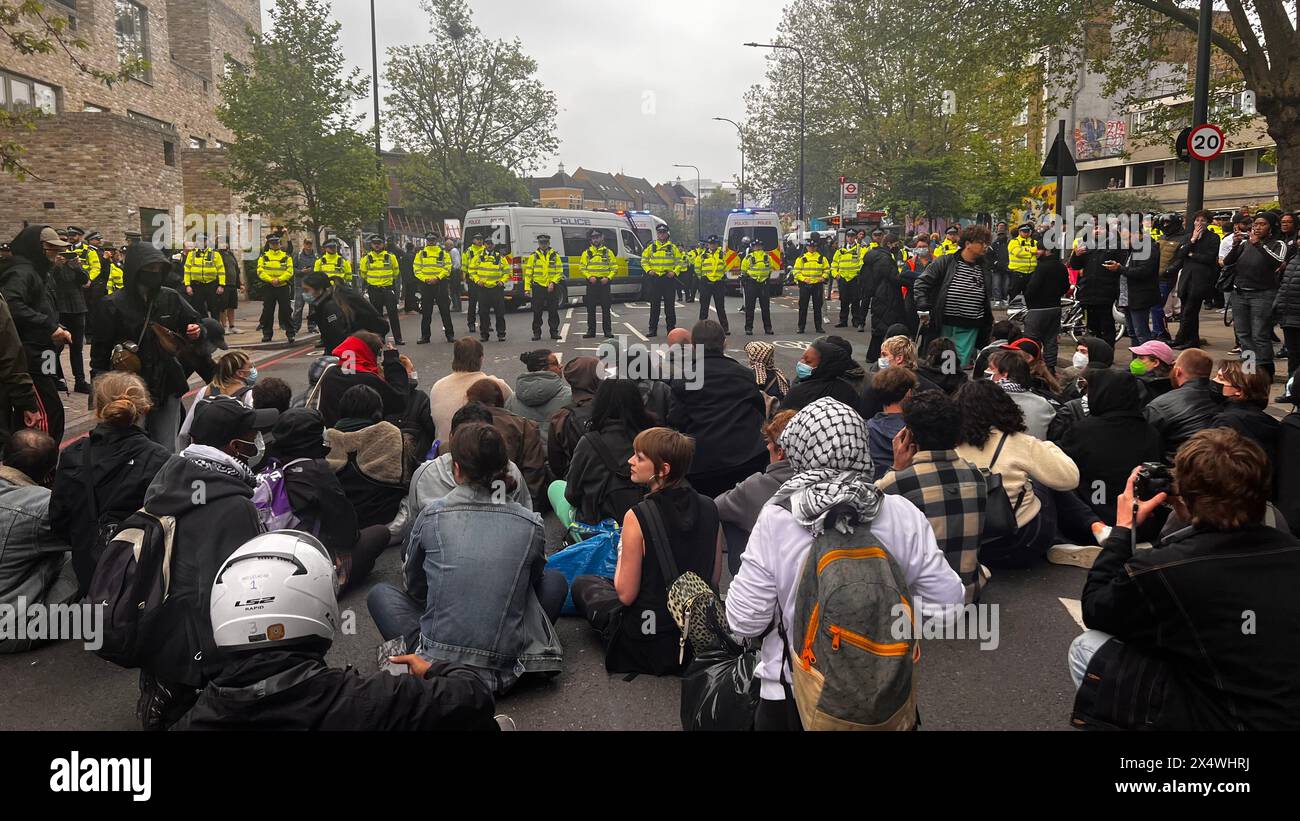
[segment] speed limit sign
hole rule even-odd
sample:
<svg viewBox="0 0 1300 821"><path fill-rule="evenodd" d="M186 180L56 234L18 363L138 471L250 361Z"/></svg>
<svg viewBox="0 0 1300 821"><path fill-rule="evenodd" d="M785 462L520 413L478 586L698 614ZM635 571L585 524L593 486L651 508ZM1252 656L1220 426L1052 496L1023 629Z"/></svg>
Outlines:
<svg viewBox="0 0 1300 821"><path fill-rule="evenodd" d="M1224 135L1220 128L1212 124L1205 124L1194 127L1188 137L1187 149L1191 157L1202 162L1207 162L1214 159L1223 151L1225 143Z"/></svg>

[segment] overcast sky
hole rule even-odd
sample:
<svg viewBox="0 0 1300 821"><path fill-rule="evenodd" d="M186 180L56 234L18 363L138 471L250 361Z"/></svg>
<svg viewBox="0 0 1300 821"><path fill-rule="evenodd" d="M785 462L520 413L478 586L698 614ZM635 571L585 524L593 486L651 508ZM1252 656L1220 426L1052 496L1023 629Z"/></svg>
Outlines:
<svg viewBox="0 0 1300 821"><path fill-rule="evenodd" d="M580 167L649 178L655 184L678 176L693 177L693 170L672 168L674 163L699 165L703 178L729 182L740 175L739 139L733 126L711 120L714 115L742 121L744 91L764 77L766 50L744 48L741 42L770 40L782 15L782 0L642 0L633 3L604 0L474 0L474 22L490 39L521 39L525 51L537 61L539 79L558 95L560 152L543 166L542 173L552 174L561 160L569 173ZM386 47L430 42L428 19L416 0L378 0L376 7L381 78ZM335 16L342 22L342 48L349 62L371 74L368 0L333 0ZM263 0L265 10L273 0Z"/></svg>

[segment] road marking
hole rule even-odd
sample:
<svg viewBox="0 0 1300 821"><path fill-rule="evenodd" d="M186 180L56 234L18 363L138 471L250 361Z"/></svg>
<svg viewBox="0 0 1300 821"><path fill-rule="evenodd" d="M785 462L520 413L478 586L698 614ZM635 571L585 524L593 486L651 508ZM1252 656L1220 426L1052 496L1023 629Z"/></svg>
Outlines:
<svg viewBox="0 0 1300 821"><path fill-rule="evenodd" d="M1084 623L1081 608L1081 600L1075 599L1060 598L1058 599L1082 631L1087 629Z"/></svg>
<svg viewBox="0 0 1300 821"><path fill-rule="evenodd" d="M566 321L560 330L560 342L563 343L567 342L567 338L570 328L570 323Z"/></svg>
<svg viewBox="0 0 1300 821"><path fill-rule="evenodd" d="M640 338L642 341L649 342L648 337L641 332L629 323L624 322L624 326L636 336Z"/></svg>
<svg viewBox="0 0 1300 821"><path fill-rule="evenodd" d="M575 309L572 307L570 307L567 312L565 316L566 321L572 320L573 314Z"/></svg>

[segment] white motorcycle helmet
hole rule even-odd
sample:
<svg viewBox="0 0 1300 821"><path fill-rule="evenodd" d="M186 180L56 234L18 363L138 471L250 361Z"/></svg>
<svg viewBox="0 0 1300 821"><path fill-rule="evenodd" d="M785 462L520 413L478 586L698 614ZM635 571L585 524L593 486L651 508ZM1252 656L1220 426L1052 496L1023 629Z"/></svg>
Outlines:
<svg viewBox="0 0 1300 821"><path fill-rule="evenodd" d="M216 576L211 593L210 614L216 646L226 651L259 650L297 643L305 639L319 638L332 643L339 622L336 569L324 546L311 534L290 530L282 530L260 535L242 545L222 565Z"/></svg>

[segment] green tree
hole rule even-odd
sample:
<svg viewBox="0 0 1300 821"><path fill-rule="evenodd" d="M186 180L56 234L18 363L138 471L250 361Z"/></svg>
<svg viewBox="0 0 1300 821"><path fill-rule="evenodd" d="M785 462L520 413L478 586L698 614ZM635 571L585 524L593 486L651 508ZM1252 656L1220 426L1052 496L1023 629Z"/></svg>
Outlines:
<svg viewBox="0 0 1300 821"><path fill-rule="evenodd" d="M236 137L229 149L230 171L223 181L245 198L250 210L276 215L290 230L309 229L318 240L324 227L347 234L384 215L387 181L378 169L371 141L356 129L361 117L352 113L354 103L368 95L368 81L358 70L346 71L338 36L341 24L331 18L328 0L277 0L269 32L255 37L251 65L241 71L233 62L221 87L223 101L217 109L218 118Z"/></svg>
<svg viewBox="0 0 1300 821"><path fill-rule="evenodd" d="M67 18L49 10L46 5L38 0L0 0L0 32L14 51L20 56L63 52L78 71L110 87L118 82L147 69L149 64L143 60L132 60L121 63L115 71L107 71L97 68L82 58L79 53L89 49L90 44L71 29ZM14 111L0 107L0 173L11 175L21 180L30 176L39 178L20 161L25 149L19 137L20 133L33 131L45 113L36 108Z"/></svg>
<svg viewBox="0 0 1300 821"><path fill-rule="evenodd" d="M402 173L414 206L438 213L461 216L474 204L498 198L500 190L514 188L513 178L531 173L558 150L556 131L556 95L535 78L537 63L523 52L521 41L490 41L474 24L466 0L422 0L421 7L429 14L433 44L390 48L385 76L392 92L386 96L388 111L386 121L396 140L412 151ZM512 198L527 201L526 192Z"/></svg>
<svg viewBox="0 0 1300 821"><path fill-rule="evenodd" d="M1128 212L1137 213L1160 213L1167 209L1156 198L1142 192L1119 190L1104 190L1087 193L1081 196L1074 203L1075 211L1082 214L1119 214Z"/></svg>

